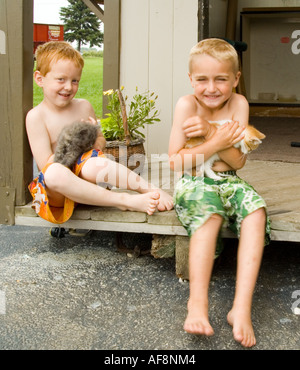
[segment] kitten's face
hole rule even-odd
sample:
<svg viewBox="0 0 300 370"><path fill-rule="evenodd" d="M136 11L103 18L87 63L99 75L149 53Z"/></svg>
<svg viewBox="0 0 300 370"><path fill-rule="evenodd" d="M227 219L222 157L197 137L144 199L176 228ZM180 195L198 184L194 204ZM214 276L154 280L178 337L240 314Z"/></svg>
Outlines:
<svg viewBox="0 0 300 370"><path fill-rule="evenodd" d="M265 138L265 135L252 126L250 125L246 128L245 132L244 143L246 148L248 152L250 152L254 150L261 144L261 140Z"/></svg>

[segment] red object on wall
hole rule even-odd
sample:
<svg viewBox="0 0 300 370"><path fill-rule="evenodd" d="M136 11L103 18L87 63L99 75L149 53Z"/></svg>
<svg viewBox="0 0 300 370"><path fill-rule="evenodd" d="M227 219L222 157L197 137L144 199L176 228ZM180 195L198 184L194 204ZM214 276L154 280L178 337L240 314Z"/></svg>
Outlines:
<svg viewBox="0 0 300 370"><path fill-rule="evenodd" d="M63 41L64 39L64 26L62 25L58 25L38 24L34 24L33 41L34 39L34 54L36 50L36 49L39 45L49 41Z"/></svg>
<svg viewBox="0 0 300 370"><path fill-rule="evenodd" d="M281 43L289 43L290 41L290 37L281 37Z"/></svg>

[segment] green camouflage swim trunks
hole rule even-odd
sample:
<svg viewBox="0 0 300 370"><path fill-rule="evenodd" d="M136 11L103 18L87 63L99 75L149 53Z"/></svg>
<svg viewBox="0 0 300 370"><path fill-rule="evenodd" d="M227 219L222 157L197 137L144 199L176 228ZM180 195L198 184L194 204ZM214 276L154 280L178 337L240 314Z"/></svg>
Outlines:
<svg viewBox="0 0 300 370"><path fill-rule="evenodd" d="M251 213L262 207L266 208L266 204L262 197L256 192L254 188L245 181L236 175L235 171L229 171L221 173L216 173L224 178L220 180L216 180L206 177L197 177L184 174L175 186L174 198L175 210L180 221L187 231L189 237L210 218L212 214L218 214L223 217L225 225L229 227L238 237L240 236L241 224L244 218ZM267 215L266 226L265 245L269 244L270 240L270 221ZM221 242L221 236L219 235L218 244L216 254L219 255L222 249Z"/></svg>

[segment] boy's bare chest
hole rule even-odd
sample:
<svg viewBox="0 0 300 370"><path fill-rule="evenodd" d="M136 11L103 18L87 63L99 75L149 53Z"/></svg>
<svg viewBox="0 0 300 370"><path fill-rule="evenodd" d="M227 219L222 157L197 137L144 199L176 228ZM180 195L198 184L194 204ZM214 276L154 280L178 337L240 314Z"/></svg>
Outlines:
<svg viewBox="0 0 300 370"><path fill-rule="evenodd" d="M213 109L209 109L209 108L202 104L197 100L196 110L195 114L208 121L215 122L221 121L225 119L232 119L234 115L234 107L231 102L227 101L222 105L218 106L217 107Z"/></svg>
<svg viewBox="0 0 300 370"><path fill-rule="evenodd" d="M71 104L69 108L58 111L54 111L49 109L44 116L44 120L50 139L52 146L56 144L59 135L61 131L64 127L73 123L76 121L80 121L83 117L80 109L79 104Z"/></svg>
<svg viewBox="0 0 300 370"><path fill-rule="evenodd" d="M213 111L205 110L201 110L200 116L210 122L217 122L221 121L225 119L227 120L229 119L230 121L233 117L234 116L234 112L226 107Z"/></svg>
<svg viewBox="0 0 300 370"><path fill-rule="evenodd" d="M78 116L73 114L60 114L58 115L54 114L49 116L48 116L45 123L46 125L52 148L55 148L59 134L64 127L73 123L74 122L79 120Z"/></svg>

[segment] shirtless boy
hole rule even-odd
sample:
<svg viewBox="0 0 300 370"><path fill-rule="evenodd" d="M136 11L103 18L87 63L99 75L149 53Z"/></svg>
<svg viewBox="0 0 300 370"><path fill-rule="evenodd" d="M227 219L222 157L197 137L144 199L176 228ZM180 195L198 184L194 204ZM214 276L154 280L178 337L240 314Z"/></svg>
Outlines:
<svg viewBox="0 0 300 370"><path fill-rule="evenodd" d="M58 163L53 163L54 153L58 137L63 127L77 121L83 120L95 125L96 121L95 113L91 105L86 99L74 99L78 89L84 62L79 52L66 42L49 42L39 47L36 54L37 66L34 76L35 81L43 90L44 97L42 102L28 113L26 119L26 127L29 141L33 155L40 173L38 178L33 181L29 187L34 199L33 204L40 216L52 222L59 223L64 222L71 217L75 203L99 206L113 206L123 210L138 211L145 212L151 216L157 209L161 211L172 209L173 205L171 196L159 189L155 189L139 176L125 167L113 161L106 159L102 152L106 142L101 132L92 150L81 157L72 171ZM110 184L125 189L133 190L141 194L129 194L125 192L116 192L107 190L95 183L105 183L108 177L115 182ZM111 176L112 172L116 176Z"/></svg>
<svg viewBox="0 0 300 370"><path fill-rule="evenodd" d="M243 167L247 158L233 145L243 138L243 130L248 124L249 107L246 98L232 91L239 83L240 74L236 50L228 43L220 39L208 39L202 41L191 49L189 64L189 76L194 93L180 98L176 105L169 147L170 165L173 170L184 174L176 185L174 197L177 215L190 236L189 263L190 296L188 302L188 312L183 329L189 333L210 336L215 334L208 317L208 291L219 231L224 220L229 219L239 238L236 290L233 305L227 317L228 322L233 328L233 337L245 347L255 346L256 341L251 318L252 297L257 278L265 244L268 240L269 228L269 221L266 222L265 202L250 185L236 175L235 171ZM212 169L223 176L222 180L186 175L185 171L195 167L197 163L197 154L204 155L204 161L217 152L221 160L215 162ZM187 138L204 136L204 143L190 149L184 149ZM208 122L229 121L217 129ZM191 162L183 159L188 154Z"/></svg>

